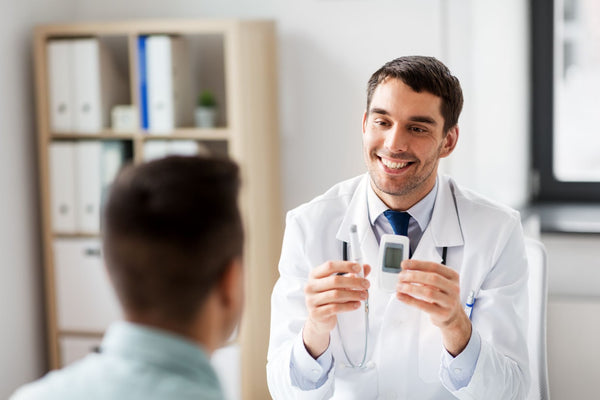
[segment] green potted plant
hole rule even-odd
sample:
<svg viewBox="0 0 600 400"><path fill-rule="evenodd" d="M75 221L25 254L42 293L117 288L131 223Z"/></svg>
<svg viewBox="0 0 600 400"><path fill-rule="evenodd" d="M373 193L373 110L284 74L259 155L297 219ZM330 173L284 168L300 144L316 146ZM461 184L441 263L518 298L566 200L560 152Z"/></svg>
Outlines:
<svg viewBox="0 0 600 400"><path fill-rule="evenodd" d="M197 105L195 111L195 122L197 127L208 128L216 127L217 105L216 99L212 91L208 90L203 90L198 96L197 101Z"/></svg>

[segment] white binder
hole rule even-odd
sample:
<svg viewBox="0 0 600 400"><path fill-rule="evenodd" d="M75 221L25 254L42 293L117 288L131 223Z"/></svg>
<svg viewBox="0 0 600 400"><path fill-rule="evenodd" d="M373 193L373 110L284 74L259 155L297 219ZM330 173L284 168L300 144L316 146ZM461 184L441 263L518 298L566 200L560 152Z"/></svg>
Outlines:
<svg viewBox="0 0 600 400"><path fill-rule="evenodd" d="M115 294L108 277L101 254L101 243L99 239L55 239L54 244L54 258L55 278L58 320L58 329L62 331L75 331L100 333L104 332L110 323L121 318L122 314Z"/></svg>
<svg viewBox="0 0 600 400"><path fill-rule="evenodd" d="M168 155L168 140L149 140L144 142L143 153L143 157L144 161L149 161L165 157Z"/></svg>
<svg viewBox="0 0 600 400"><path fill-rule="evenodd" d="M73 94L72 79L73 73L72 56L72 48L70 40L53 40L48 42L47 48L49 105L50 131L56 133L68 133L74 131Z"/></svg>
<svg viewBox="0 0 600 400"><path fill-rule="evenodd" d="M148 131L152 133L169 133L177 127L191 125L194 107L192 93L190 89L190 63L183 38L177 37L171 37L164 35L148 36L146 43L146 66L149 122Z"/></svg>
<svg viewBox="0 0 600 400"><path fill-rule="evenodd" d="M89 38L91 39L77 39L73 41L73 49L74 69L73 80L75 93L74 97L75 101L75 131L83 133L96 133L102 130L104 125L102 116L105 111L101 109L102 103L100 87L101 83L100 70L100 53L98 39Z"/></svg>
<svg viewBox="0 0 600 400"><path fill-rule="evenodd" d="M79 141L76 145L76 196L77 202L76 215L78 231L84 233L99 233L100 229L101 182L101 160L102 146L101 142L96 140L90 141Z"/></svg>
<svg viewBox="0 0 600 400"><path fill-rule="evenodd" d="M53 233L75 233L76 229L75 172L75 143L71 141L55 141L49 145L49 172L51 215L51 222Z"/></svg>
<svg viewBox="0 0 600 400"><path fill-rule="evenodd" d="M168 154L173 155L185 155L189 156L198 154L198 142L191 140L171 140L168 145Z"/></svg>

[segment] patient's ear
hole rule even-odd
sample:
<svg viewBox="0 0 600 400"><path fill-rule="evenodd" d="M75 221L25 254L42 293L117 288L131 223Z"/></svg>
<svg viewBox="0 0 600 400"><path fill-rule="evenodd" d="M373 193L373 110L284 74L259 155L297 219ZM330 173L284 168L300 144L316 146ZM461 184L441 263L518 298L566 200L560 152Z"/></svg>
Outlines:
<svg viewBox="0 0 600 400"><path fill-rule="evenodd" d="M227 311L231 311L233 318L240 318L244 302L244 282L243 263L240 256L231 260L228 264L220 280L219 285L220 298L222 307ZM236 320L233 325L237 324Z"/></svg>

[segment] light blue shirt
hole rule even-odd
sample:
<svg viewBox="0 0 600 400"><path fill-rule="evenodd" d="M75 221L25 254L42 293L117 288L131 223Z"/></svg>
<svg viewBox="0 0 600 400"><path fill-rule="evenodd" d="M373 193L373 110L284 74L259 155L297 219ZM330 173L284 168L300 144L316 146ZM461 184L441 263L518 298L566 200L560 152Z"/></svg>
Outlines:
<svg viewBox="0 0 600 400"><path fill-rule="evenodd" d="M103 340L100 353L94 353L75 363L61 370L51 372L41 379L20 388L10 399L20 400L43 399L47 400L92 399L165 400L169 399L222 400L223 396L218 379L209 362L207 355L197 344L181 336L145 326L124 322L117 322L110 326Z"/></svg>
<svg viewBox="0 0 600 400"><path fill-rule="evenodd" d="M333 365L333 359L330 347L316 360L308 353L303 343L302 332L294 344L290 363L291 379L293 384L303 390L314 390L324 384ZM481 344L480 335L473 329L472 334L466 348L455 358L445 350L443 353L440 372L440 378L445 386L453 390L457 390L468 385L473 375L479 355ZM411 216L409 221L408 234L410 241L411 252L414 252L421 238L431 219L438 189L438 181L436 180L435 186L426 196L407 211ZM382 234L393 234L392 226L383 213L389 209L369 185L369 189L367 193L367 203L370 221L377 240L380 241Z"/></svg>

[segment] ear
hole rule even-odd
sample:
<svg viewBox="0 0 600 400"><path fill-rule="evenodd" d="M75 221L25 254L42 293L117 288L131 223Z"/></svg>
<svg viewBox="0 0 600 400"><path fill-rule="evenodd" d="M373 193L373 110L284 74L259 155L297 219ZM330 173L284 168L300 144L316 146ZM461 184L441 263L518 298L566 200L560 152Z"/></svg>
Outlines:
<svg viewBox="0 0 600 400"><path fill-rule="evenodd" d="M366 130L367 116L367 111L365 111L362 118L362 133L364 134Z"/></svg>
<svg viewBox="0 0 600 400"><path fill-rule="evenodd" d="M219 286L221 305L225 308L234 308L242 306L244 298L244 293L243 270L241 258L235 258L230 261L225 270L218 285Z"/></svg>
<svg viewBox="0 0 600 400"><path fill-rule="evenodd" d="M459 135L459 130L458 125L456 125L449 129L444 138L444 143L441 150L440 154L440 158L444 158L450 155L456 147Z"/></svg>

